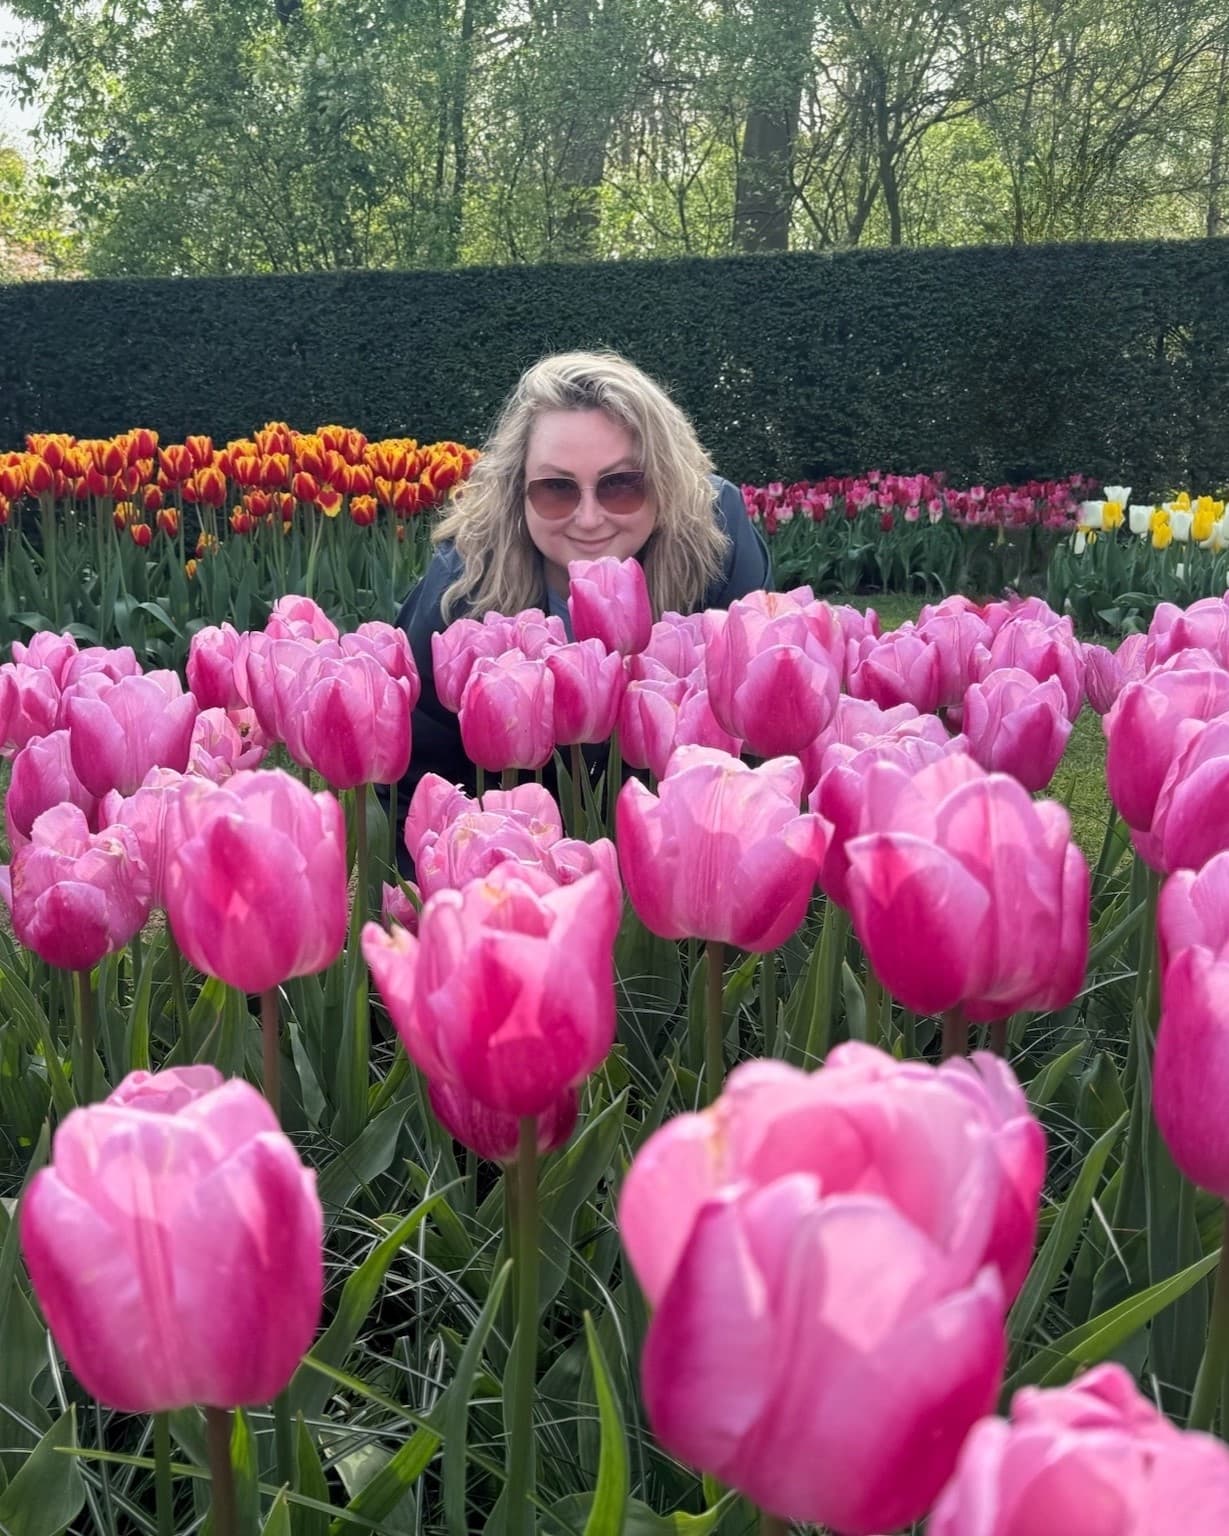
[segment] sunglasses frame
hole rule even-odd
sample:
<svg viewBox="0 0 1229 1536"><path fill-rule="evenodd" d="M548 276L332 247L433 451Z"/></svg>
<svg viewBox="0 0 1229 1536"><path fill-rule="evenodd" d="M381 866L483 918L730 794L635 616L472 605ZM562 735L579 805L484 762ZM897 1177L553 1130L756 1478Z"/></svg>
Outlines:
<svg viewBox="0 0 1229 1536"><path fill-rule="evenodd" d="M580 482L572 476L550 475L527 481L525 487L525 499L537 515L547 521L560 521L574 514L580 504L584 488ZM595 499L610 516L629 517L642 510L649 496L648 477L644 470L622 470L600 476L593 487ZM568 509L561 511L548 511L539 507L534 498L534 487L565 481L571 485L576 497ZM612 507L603 498L603 486L612 481L628 482L639 479L640 498L635 507L624 509Z"/></svg>

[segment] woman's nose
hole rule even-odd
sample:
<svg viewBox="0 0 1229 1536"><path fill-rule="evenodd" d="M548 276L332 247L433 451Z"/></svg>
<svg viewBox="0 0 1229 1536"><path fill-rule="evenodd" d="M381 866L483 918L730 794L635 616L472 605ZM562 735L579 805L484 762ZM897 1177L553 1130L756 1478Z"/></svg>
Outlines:
<svg viewBox="0 0 1229 1536"><path fill-rule="evenodd" d="M581 498L574 514L574 525L582 529L594 529L602 523L605 513L597 499L594 487L589 486L581 488Z"/></svg>

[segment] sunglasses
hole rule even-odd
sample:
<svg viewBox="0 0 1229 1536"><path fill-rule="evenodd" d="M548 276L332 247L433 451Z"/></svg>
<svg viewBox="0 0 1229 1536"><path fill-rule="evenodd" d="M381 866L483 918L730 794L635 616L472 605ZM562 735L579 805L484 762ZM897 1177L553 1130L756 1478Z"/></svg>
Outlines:
<svg viewBox="0 0 1229 1536"><path fill-rule="evenodd" d="M621 471L603 475L597 480L594 490L596 500L606 512L618 516L627 516L641 511L647 496L646 474L642 471ZM525 492L527 500L539 517L550 520L561 519L575 512L581 501L582 489L576 480L565 477L547 477L528 481Z"/></svg>

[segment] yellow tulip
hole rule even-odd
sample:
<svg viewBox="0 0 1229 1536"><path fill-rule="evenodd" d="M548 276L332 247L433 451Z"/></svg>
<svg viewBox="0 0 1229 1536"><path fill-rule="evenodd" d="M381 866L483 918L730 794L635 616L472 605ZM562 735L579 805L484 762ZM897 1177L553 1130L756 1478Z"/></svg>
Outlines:
<svg viewBox="0 0 1229 1536"><path fill-rule="evenodd" d="M1124 510L1121 503L1112 500L1104 502L1102 510L1102 528L1111 531L1121 526L1124 520Z"/></svg>
<svg viewBox="0 0 1229 1536"><path fill-rule="evenodd" d="M1176 509L1185 511L1190 510L1191 504L1191 499L1189 493L1184 490L1172 499L1171 505Z"/></svg>
<svg viewBox="0 0 1229 1536"><path fill-rule="evenodd" d="M1216 520L1213 504L1210 497L1201 497L1195 505L1191 533L1192 540L1202 542L1211 536Z"/></svg>
<svg viewBox="0 0 1229 1536"><path fill-rule="evenodd" d="M1152 540L1153 547L1158 550L1164 550L1172 543L1173 535L1172 530L1167 521L1158 525L1153 529Z"/></svg>
<svg viewBox="0 0 1229 1536"><path fill-rule="evenodd" d="M1152 513L1149 524L1150 531L1155 534L1159 529L1170 529L1170 515L1168 509L1164 507L1157 507Z"/></svg>

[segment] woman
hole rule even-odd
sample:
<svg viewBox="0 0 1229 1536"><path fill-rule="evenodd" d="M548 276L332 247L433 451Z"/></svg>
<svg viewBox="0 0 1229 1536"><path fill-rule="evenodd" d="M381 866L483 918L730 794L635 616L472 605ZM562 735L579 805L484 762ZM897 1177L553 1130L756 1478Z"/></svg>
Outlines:
<svg viewBox="0 0 1229 1536"><path fill-rule="evenodd" d="M433 681L431 636L459 617L537 608L560 615L570 634L567 603L569 561L636 557L643 566L654 614L719 608L771 582L768 549L748 518L739 488L717 477L687 418L662 389L631 363L614 354L576 352L547 357L527 370L508 399L482 456L432 537L438 547L422 580L405 601L395 621L409 634L423 688L413 719L412 767L398 789L399 821L419 780L430 771L475 791L477 777L463 750L457 717L440 704Z"/></svg>

